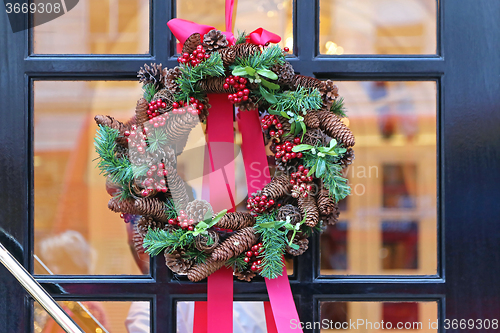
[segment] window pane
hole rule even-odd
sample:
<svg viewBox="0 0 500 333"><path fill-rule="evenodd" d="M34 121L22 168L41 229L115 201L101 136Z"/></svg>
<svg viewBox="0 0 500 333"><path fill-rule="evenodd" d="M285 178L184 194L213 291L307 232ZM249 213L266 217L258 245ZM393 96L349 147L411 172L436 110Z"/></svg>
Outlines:
<svg viewBox="0 0 500 333"><path fill-rule="evenodd" d="M78 275L97 274L144 274L149 272L149 257L134 250L134 221L124 222L120 215L109 210L107 206L110 195L106 192L105 179L96 168L96 155L93 144L93 140L97 127L93 119L96 114L109 114L123 121L133 116L136 100L142 95L140 85L135 82L118 81L100 82L36 81L34 85L34 134L35 232L35 274L74 274Z"/></svg>
<svg viewBox="0 0 500 333"><path fill-rule="evenodd" d="M431 275L437 272L436 135L436 84L432 82L405 82L401 81L383 82L364 82L338 82L339 94L344 97L348 118L344 118L356 137L355 160L344 172L350 183L352 192L340 213L341 223L327 229L321 238L321 275L343 274L352 275L362 274L387 275Z"/></svg>
<svg viewBox="0 0 500 333"><path fill-rule="evenodd" d="M437 332L438 323L437 302L352 302L322 301L320 304L321 323L323 325L319 327L323 333L341 330L351 332L359 331L368 333L373 332L381 332L385 330L402 330L410 332Z"/></svg>
<svg viewBox="0 0 500 333"><path fill-rule="evenodd" d="M142 301L110 301L85 301L81 302L77 301L58 301L59 304L70 317L74 320L76 324L86 332L92 333L115 332L119 333L132 332L150 332L150 302ZM34 302L34 333L48 332L53 333L65 332L59 326L41 306L38 302Z"/></svg>
<svg viewBox="0 0 500 333"><path fill-rule="evenodd" d="M332 55L351 54L436 54L436 25L437 19L436 10L437 4L436 0L320 0L320 53Z"/></svg>
<svg viewBox="0 0 500 333"><path fill-rule="evenodd" d="M233 19L235 36L238 31L249 33L260 27L268 30L281 36L282 40L280 44L282 47L287 46L292 50L293 44L293 22L292 18L293 10L293 0L287 0L272 1L264 0L238 0L235 4L235 11L236 15ZM183 0L177 2L177 17L195 22L212 26L222 31L225 31L225 0Z"/></svg>
<svg viewBox="0 0 500 333"><path fill-rule="evenodd" d="M35 27L33 47L34 53L43 54L144 54L149 53L149 1L133 0L79 0L76 6L63 15L53 20ZM43 14L34 14L35 24L44 19Z"/></svg>

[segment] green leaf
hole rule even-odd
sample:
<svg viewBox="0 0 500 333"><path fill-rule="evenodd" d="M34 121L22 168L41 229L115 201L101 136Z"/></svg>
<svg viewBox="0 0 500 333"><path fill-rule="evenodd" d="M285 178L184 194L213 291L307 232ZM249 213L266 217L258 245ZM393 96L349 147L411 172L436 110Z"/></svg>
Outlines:
<svg viewBox="0 0 500 333"><path fill-rule="evenodd" d="M277 101L276 97L264 88L261 85L260 87L260 92L262 95L269 103L273 104L277 103Z"/></svg>
<svg viewBox="0 0 500 333"><path fill-rule="evenodd" d="M204 216L204 220L209 219L213 218L212 217L213 212L212 212L210 208L205 214Z"/></svg>
<svg viewBox="0 0 500 333"><path fill-rule="evenodd" d="M316 172L316 177L318 178L322 176L326 170L326 163L325 159L321 158L319 159L318 160Z"/></svg>
<svg viewBox="0 0 500 333"><path fill-rule="evenodd" d="M275 90L279 90L280 88L280 86L274 83L272 83L266 80L261 78L261 84L270 89Z"/></svg>
<svg viewBox="0 0 500 333"><path fill-rule="evenodd" d="M217 214L213 220L209 223L209 227L215 226L214 225L218 222L219 222L222 217L227 213L227 209L225 209L223 210Z"/></svg>
<svg viewBox="0 0 500 333"><path fill-rule="evenodd" d="M232 75L237 76L242 76L247 75L247 71L243 68L239 66L235 68L234 68L232 72Z"/></svg>
<svg viewBox="0 0 500 333"><path fill-rule="evenodd" d="M307 177L308 177L313 174L317 167L317 163L313 165L309 171L307 175Z"/></svg>
<svg viewBox="0 0 500 333"><path fill-rule="evenodd" d="M297 244L291 243L289 245L292 249L297 250L300 248Z"/></svg>
<svg viewBox="0 0 500 333"><path fill-rule="evenodd" d="M313 147L312 145L304 144L301 144L294 146L292 149L293 152L301 152L303 151L312 149Z"/></svg>
<svg viewBox="0 0 500 333"><path fill-rule="evenodd" d="M303 138L303 137L306 132L307 128L306 130L306 124L305 126L304 122L301 121L300 124L303 132L301 140L302 142Z"/></svg>
<svg viewBox="0 0 500 333"><path fill-rule="evenodd" d="M256 71L258 74L268 78L272 80L278 80L278 76L275 73L270 70L266 69L260 69Z"/></svg>
<svg viewBox="0 0 500 333"><path fill-rule="evenodd" d="M199 222L196 226L197 229L206 229L208 226L208 224L202 221L203 222Z"/></svg>
<svg viewBox="0 0 500 333"><path fill-rule="evenodd" d="M252 67L248 66L247 66L244 68L247 74L251 76L254 76L256 71Z"/></svg>
<svg viewBox="0 0 500 333"><path fill-rule="evenodd" d="M290 117L286 112L282 111L278 114L282 114L280 115L287 119L290 119Z"/></svg>
<svg viewBox="0 0 500 333"><path fill-rule="evenodd" d="M290 133L295 133L295 131L296 123L294 122L291 123L291 128Z"/></svg>

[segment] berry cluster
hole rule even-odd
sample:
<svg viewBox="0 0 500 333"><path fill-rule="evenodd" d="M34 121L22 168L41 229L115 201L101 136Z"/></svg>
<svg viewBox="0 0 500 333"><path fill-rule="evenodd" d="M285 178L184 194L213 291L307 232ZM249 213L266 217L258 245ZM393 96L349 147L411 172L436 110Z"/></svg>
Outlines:
<svg viewBox="0 0 500 333"><path fill-rule="evenodd" d="M182 228L182 229L186 229L190 231L194 230L194 223L195 223L193 219L187 219L187 215L185 211L184 210L180 210L179 212L179 216L177 218L173 219L169 219L168 223L173 226L178 226Z"/></svg>
<svg viewBox="0 0 500 333"><path fill-rule="evenodd" d="M253 197L249 197L247 201L247 209L251 210L254 213L262 213L267 209L274 205L274 200L270 199L268 199L265 195L259 196L258 195Z"/></svg>
<svg viewBox="0 0 500 333"><path fill-rule="evenodd" d="M230 75L230 76L226 78L224 83L223 88L227 90L232 86L236 89L236 93L228 95L228 100L232 103L238 103L242 101L247 101L249 97L250 90L246 88L247 80L246 78L237 76Z"/></svg>
<svg viewBox="0 0 500 333"><path fill-rule="evenodd" d="M145 197L149 195L154 191L166 193L168 189L166 185L165 177L169 174L165 167L164 163L161 162L156 165L151 165L149 169L146 173L147 177L142 182L142 187L145 188L141 191L141 195Z"/></svg>
<svg viewBox="0 0 500 333"><path fill-rule="evenodd" d="M245 255L244 261L247 263L251 263L251 268L250 268L253 272L257 271L261 269L260 264L261 266L261 260L257 258L260 254L261 250L263 249L263 245L262 243L258 243L258 244L252 246L251 250L246 252L246 257Z"/></svg>
<svg viewBox="0 0 500 333"><path fill-rule="evenodd" d="M152 118L157 116L160 115L159 109L166 108L166 103L161 100L163 99L158 99L155 101L151 101L149 104L149 108L147 112L149 119L153 119Z"/></svg>
<svg viewBox="0 0 500 333"><path fill-rule="evenodd" d="M276 117L275 115L267 115L262 118L261 122L262 124L262 128L265 130L269 129L269 135L272 137L277 139L282 136L284 132L282 128L282 125Z"/></svg>
<svg viewBox="0 0 500 333"><path fill-rule="evenodd" d="M149 121L150 124L152 124L154 128L165 126L166 122L166 118L167 120L169 117L168 113L165 113L165 114L151 118ZM150 129L150 127L145 124L144 129L147 133Z"/></svg>
<svg viewBox="0 0 500 333"><path fill-rule="evenodd" d="M300 165L297 172L291 174L290 182L293 186L292 191L292 197L297 198L300 196L307 197L312 188L312 187L309 183L313 181L313 176L307 176L309 170L302 165Z"/></svg>
<svg viewBox="0 0 500 333"><path fill-rule="evenodd" d="M173 103L173 108L172 113L175 114L183 114L187 112L191 113L193 115L200 115L203 110L205 106L205 105L198 100L193 97L189 97L189 102L182 101L176 102Z"/></svg>
<svg viewBox="0 0 500 333"><path fill-rule="evenodd" d="M285 141L283 144L275 146L276 152L275 157L278 159L282 158L281 159L283 163L285 163L290 160L292 159L299 158L299 159L303 157L303 154L300 152L297 153L292 151L293 147L301 143L301 139L297 136L293 141L293 143L289 141Z"/></svg>
<svg viewBox="0 0 500 333"><path fill-rule="evenodd" d="M203 49L202 45L198 45L196 49L191 54L185 53L183 53L179 58L178 56L177 61L181 64L190 65L193 67L195 67L200 64L204 60L209 58L210 56L209 54L205 54L205 50Z"/></svg>
<svg viewBox="0 0 500 333"><path fill-rule="evenodd" d="M125 131L123 136L127 137L127 141L128 143L129 149L135 147L138 152L142 154L144 154L146 150L147 143L146 142L147 137L146 135L146 131L137 131L137 124L136 126L135 124L131 126L131 130L129 131Z"/></svg>

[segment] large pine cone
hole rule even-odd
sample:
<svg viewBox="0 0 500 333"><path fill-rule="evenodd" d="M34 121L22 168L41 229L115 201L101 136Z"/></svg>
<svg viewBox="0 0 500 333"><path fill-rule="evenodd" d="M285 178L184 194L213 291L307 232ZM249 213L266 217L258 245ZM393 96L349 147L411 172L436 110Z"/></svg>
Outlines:
<svg viewBox="0 0 500 333"><path fill-rule="evenodd" d="M312 77L295 74L291 81L291 85L297 88L301 86L307 88L317 88L319 89L321 87L322 81Z"/></svg>
<svg viewBox="0 0 500 333"><path fill-rule="evenodd" d="M315 129L319 128L320 123L315 111L311 110L310 109L304 117L304 123L307 127L308 128Z"/></svg>
<svg viewBox="0 0 500 333"><path fill-rule="evenodd" d="M302 197L302 196L298 198L298 205L303 214L307 217L306 218L305 224L310 227L312 227L316 226L319 217L319 213L315 198L311 195L306 196L308 197Z"/></svg>
<svg viewBox="0 0 500 333"><path fill-rule="evenodd" d="M340 213L339 207L337 202L336 204L335 202L333 212L328 215L321 215L320 218L326 225L334 225L338 222Z"/></svg>
<svg viewBox="0 0 500 333"><path fill-rule="evenodd" d="M217 232L212 230L211 230L206 234L200 234L195 237L195 247L200 251L207 253L211 253L219 244L219 236Z"/></svg>
<svg viewBox="0 0 500 333"><path fill-rule="evenodd" d="M141 216L141 217L137 223L136 228L137 232L142 236L145 236L149 229L162 229L164 225L163 223L155 221L152 217L148 216Z"/></svg>
<svg viewBox="0 0 500 333"><path fill-rule="evenodd" d="M237 231L217 247L212 254L211 258L217 261L226 261L230 258L234 257L242 253L253 246L258 241L259 237L255 232L254 227L248 227Z"/></svg>
<svg viewBox="0 0 500 333"><path fill-rule="evenodd" d="M93 118L98 125L110 127L110 128L115 129L121 132L125 131L126 127L123 123L115 119L114 117L101 115L97 115Z"/></svg>
<svg viewBox="0 0 500 333"><path fill-rule="evenodd" d="M328 189L324 188L322 188L319 192L317 196L317 206L320 214L323 215L328 215L332 213L335 209L335 203L331 196L330 195Z"/></svg>
<svg viewBox="0 0 500 333"><path fill-rule="evenodd" d="M282 206L279 210L277 216L277 220L282 221L286 221L287 216L291 217L290 218L290 223L294 225L301 222L302 218L299 208L290 204L289 204Z"/></svg>
<svg viewBox="0 0 500 333"><path fill-rule="evenodd" d="M300 247L297 250L292 248L288 245L286 245L286 249L285 247L286 252L294 256L299 256L303 254L308 248L309 240L306 238L299 238L295 237L292 243L297 245Z"/></svg>
<svg viewBox="0 0 500 333"><path fill-rule="evenodd" d="M114 197L110 199L108 203L108 207L111 211L121 213L137 215L141 215L140 213L135 206L135 201L132 199L127 199L121 200Z"/></svg>
<svg viewBox="0 0 500 333"><path fill-rule="evenodd" d="M333 113L329 111L318 111L317 114L318 118L320 121L320 128L328 135L333 138L342 143L347 147L351 147L355 145L355 139L353 134L349 128L343 123L342 119Z"/></svg>
<svg viewBox="0 0 500 333"><path fill-rule="evenodd" d="M345 168L351 164L355 158L354 150L350 147L351 148L348 148L346 152L340 161L340 165L341 164L343 168Z"/></svg>
<svg viewBox="0 0 500 333"><path fill-rule="evenodd" d="M234 49L236 58L247 58L256 53L256 52L260 52L260 47L254 44L248 43L241 43L243 44L238 44L233 46L232 48Z"/></svg>
<svg viewBox="0 0 500 333"><path fill-rule="evenodd" d="M137 123L141 125L145 123L149 120L149 117L147 112L149 108L149 105L146 99L142 98L140 98L137 103L135 111L136 119Z"/></svg>
<svg viewBox="0 0 500 333"><path fill-rule="evenodd" d="M196 199L187 204L186 211L186 212L188 219L192 219L196 222L198 222L204 220L207 213L213 214L213 210L211 204L204 200Z"/></svg>
<svg viewBox="0 0 500 333"><path fill-rule="evenodd" d="M269 199L275 200L280 198L286 195L290 195L293 186L290 182L288 175L279 175L281 176L274 177L269 184L264 187L261 192Z"/></svg>
<svg viewBox="0 0 500 333"><path fill-rule="evenodd" d="M139 254L144 254L145 252L143 245L144 236L138 229L138 225L136 225L133 230L132 241L132 243L136 252Z"/></svg>
<svg viewBox="0 0 500 333"><path fill-rule="evenodd" d="M191 131L200 121L198 115L194 115L188 112L181 115L177 114L175 115L171 115L166 121L165 132L166 130L167 138L169 143L174 143L181 139L186 135L188 135Z"/></svg>
<svg viewBox="0 0 500 333"><path fill-rule="evenodd" d="M168 252L169 249L166 249L164 253L166 265L175 273L180 274L184 274L188 273L188 270L193 266L194 262L186 256L185 251L181 249L176 250L171 253Z"/></svg>
<svg viewBox="0 0 500 333"><path fill-rule="evenodd" d="M169 189L169 193L170 193L174 202L180 210L185 210L189 201L189 197L187 193L186 186L182 178L178 174L175 168L171 166L167 166L166 169L168 173L167 176L167 185Z"/></svg>
<svg viewBox="0 0 500 333"><path fill-rule="evenodd" d="M182 74L179 66L176 66L176 67L169 69L166 74L164 78L164 85L166 89L167 89L173 94L179 93L181 90L177 82L177 80Z"/></svg>
<svg viewBox="0 0 500 333"><path fill-rule="evenodd" d="M285 61L285 63L281 65L277 64L272 67L271 69L278 77L278 84L283 85L289 85L291 84L295 74L293 67L288 61Z"/></svg>
<svg viewBox="0 0 500 333"><path fill-rule="evenodd" d="M209 258L203 263L198 264L193 266L188 270L187 275L189 280L193 282L197 282L202 280L206 278L213 273L224 266L225 261L215 261Z"/></svg>
<svg viewBox="0 0 500 333"><path fill-rule="evenodd" d="M221 57L224 66L227 67L232 64L233 64L235 60L237 55L236 50L232 47L228 47L230 48L219 49L218 51Z"/></svg>
<svg viewBox="0 0 500 333"><path fill-rule="evenodd" d="M169 217L166 213L165 203L155 198L140 198L135 201L135 206L137 210L140 214L138 215L149 215L157 221L165 223L169 221Z"/></svg>
<svg viewBox="0 0 500 333"><path fill-rule="evenodd" d="M238 230L252 226L256 223L255 219L251 214L243 212L229 212L224 215L219 221L216 225L221 228L233 230Z"/></svg>
<svg viewBox="0 0 500 333"><path fill-rule="evenodd" d="M221 31L216 29L213 29L204 35L203 42L203 46L205 50L209 53L225 47L228 45L228 42L225 35L223 35Z"/></svg>
<svg viewBox="0 0 500 333"><path fill-rule="evenodd" d="M226 94L232 93L236 93L236 88L235 90L234 86L230 86L229 89L224 89L223 86L225 83L225 77L208 77L208 78L198 81L198 88L206 93L222 93Z"/></svg>
<svg viewBox="0 0 500 333"><path fill-rule="evenodd" d="M249 97L247 101L243 101L238 103L235 103L235 106L241 111L249 111L253 110L258 109L259 105L258 103L259 99L257 96L252 95L252 96Z"/></svg>
<svg viewBox="0 0 500 333"><path fill-rule="evenodd" d="M150 66L145 63L143 68L142 66L138 72L139 81L145 85L148 84L154 84L158 90L163 87L163 83L164 71L161 64L153 64L153 62Z"/></svg>
<svg viewBox="0 0 500 333"><path fill-rule="evenodd" d="M234 274L238 279L239 280L249 282L256 276L256 273L249 269L244 270L246 271L235 271Z"/></svg>
<svg viewBox="0 0 500 333"><path fill-rule="evenodd" d="M186 40L183 46L182 53L186 53L191 54L195 49L196 51L197 46L202 44L201 35L198 33L194 33Z"/></svg>
<svg viewBox="0 0 500 333"><path fill-rule="evenodd" d="M328 81L322 81L319 90L322 96L324 105L329 110L331 106L335 101L338 96L338 87L330 80L326 80Z"/></svg>

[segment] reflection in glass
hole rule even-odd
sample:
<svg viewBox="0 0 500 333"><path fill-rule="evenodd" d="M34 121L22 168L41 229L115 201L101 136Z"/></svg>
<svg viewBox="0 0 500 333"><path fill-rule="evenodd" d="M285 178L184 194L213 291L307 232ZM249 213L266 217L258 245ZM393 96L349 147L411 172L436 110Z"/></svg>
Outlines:
<svg viewBox="0 0 500 333"><path fill-rule="evenodd" d="M437 0L320 0L320 53L331 55L354 54L436 54L436 27L437 17L436 12Z"/></svg>
<svg viewBox="0 0 500 333"><path fill-rule="evenodd" d="M149 52L149 1L133 0L122 0L118 1L108 0L79 0L76 6L63 15L53 20L35 27L33 45L34 53L43 54L145 54ZM38 20L43 20L44 15L34 13L35 24Z"/></svg>
<svg viewBox="0 0 500 333"><path fill-rule="evenodd" d="M235 4L235 15L233 18L234 29L233 30L236 35L238 31L249 33L260 27L268 30L281 36L282 40L279 44L283 47L286 46L293 50L293 23L292 19L293 9L293 0L278 0L274 1L262 0L238 0ZM225 31L225 0L204 1L192 0L177 1L177 17L195 22L212 26L222 31Z"/></svg>
<svg viewBox="0 0 500 333"><path fill-rule="evenodd" d="M93 119L95 114L109 114L120 120L126 120L133 115L133 107L141 94L140 85L134 82L113 81L109 82L79 82L35 81L34 86L34 187L35 205L34 209L35 251L35 274L70 274L74 275L101 274L144 274L149 272L149 257L135 250L133 220L124 223L119 214L111 212L106 205L111 196L106 192L105 179L95 167L96 154L94 150L93 139L97 127Z"/></svg>
<svg viewBox="0 0 500 333"><path fill-rule="evenodd" d="M437 269L436 138L436 82L366 81L362 82L338 82L339 94L344 97L348 118L344 119L356 137L355 160L344 172L350 182L352 193L341 211L340 218L348 222L345 234L340 233L345 226L329 227L321 238L321 275L349 274L402 275L419 275L436 274ZM343 269L339 262L339 255L344 252L346 265Z"/></svg>
<svg viewBox="0 0 500 333"><path fill-rule="evenodd" d="M111 301L86 301L82 302L78 301L59 301L58 303L63 309L75 322L81 328L86 332L93 333L115 332L120 333L132 332L141 333L150 333L150 303L145 301ZM34 304L34 332L37 333L65 333L43 308L36 302Z"/></svg>
<svg viewBox="0 0 500 333"><path fill-rule="evenodd" d="M320 314L322 326L316 328L321 328L321 333L331 332L339 330L350 331L357 331L369 333L374 332L380 332L388 330L402 330L410 332L437 332L437 322L438 318L437 307L437 302L366 302L322 301L320 304Z"/></svg>

